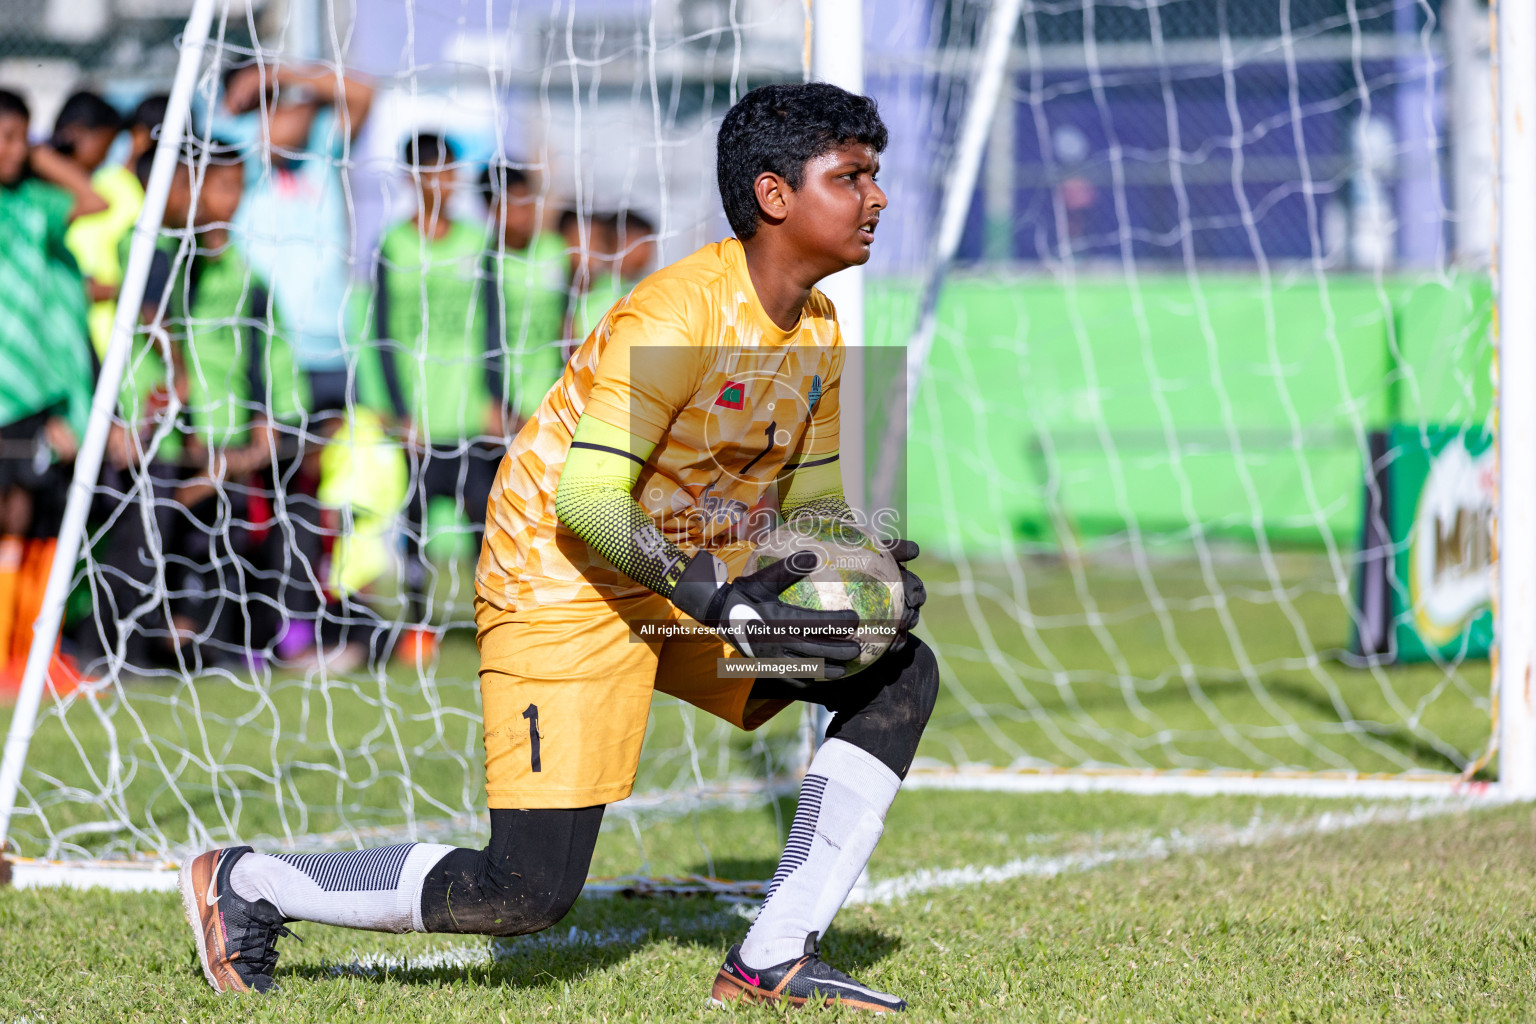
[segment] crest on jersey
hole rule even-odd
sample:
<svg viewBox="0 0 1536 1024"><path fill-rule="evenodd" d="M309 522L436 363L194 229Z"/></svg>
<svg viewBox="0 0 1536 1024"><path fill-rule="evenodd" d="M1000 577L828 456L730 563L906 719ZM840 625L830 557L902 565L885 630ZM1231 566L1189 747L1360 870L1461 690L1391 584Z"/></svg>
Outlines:
<svg viewBox="0 0 1536 1024"><path fill-rule="evenodd" d="M744 410L744 384L728 380L722 387L714 405L738 411Z"/></svg>
<svg viewBox="0 0 1536 1024"><path fill-rule="evenodd" d="M808 394L808 404L811 411L815 410L822 394L822 380L819 374L814 374L812 382Z"/></svg>

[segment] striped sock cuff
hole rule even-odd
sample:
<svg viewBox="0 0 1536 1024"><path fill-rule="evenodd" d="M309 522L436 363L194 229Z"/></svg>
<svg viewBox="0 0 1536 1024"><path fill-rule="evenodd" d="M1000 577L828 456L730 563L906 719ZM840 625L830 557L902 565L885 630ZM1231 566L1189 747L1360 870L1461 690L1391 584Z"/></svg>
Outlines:
<svg viewBox="0 0 1536 1024"><path fill-rule="evenodd" d="M275 855L276 859L289 864L310 877L325 892L393 890L399 886L402 869L412 849L419 844L409 843L389 847L322 854Z"/></svg>
<svg viewBox="0 0 1536 1024"><path fill-rule="evenodd" d="M410 843L381 848L323 854L277 855L246 854L237 861L231 873L231 885L242 898L268 900L287 919L390 932L422 931L421 892L427 873L454 847L440 844Z"/></svg>

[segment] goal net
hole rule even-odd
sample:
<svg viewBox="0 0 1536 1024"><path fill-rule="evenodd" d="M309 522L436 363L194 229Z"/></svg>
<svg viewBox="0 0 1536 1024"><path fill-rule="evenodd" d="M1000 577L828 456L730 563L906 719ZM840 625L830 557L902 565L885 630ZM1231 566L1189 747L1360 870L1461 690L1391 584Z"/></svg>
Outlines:
<svg viewBox="0 0 1536 1024"><path fill-rule="evenodd" d="M1189 0L1168 3L1026 2L1008 33L997 100L968 134L986 77L990 3L865 0L864 79L892 130L880 177L891 198L866 278L863 491L895 502L930 594L919 633L938 653L945 685L912 779L927 785L1250 785L1431 786L1484 776L1492 751L1487 570L1491 544L1490 138L1485 26L1475 3ZM474 843L484 832L484 767L472 601L479 512L505 441L559 373L568 350L640 276L729 233L715 195L712 141L722 113L749 87L809 74L813 7L799 0L614 0L480 6L421 0L351 16L339 5L219 3L198 72L145 293L61 637L88 682L53 672L21 774L7 837L15 853L50 859L168 858L233 840L302 851L412 837ZM810 718L792 710L750 735L658 695L633 797L605 825L636 837L629 870L647 871L644 821L724 810L777 813L813 742ZM951 207L964 216L953 253L934 242ZM727 874L699 826L699 873Z"/></svg>
<svg viewBox="0 0 1536 1024"><path fill-rule="evenodd" d="M1491 751L1489 650L1493 482L1489 256L1492 178L1485 4L1190 3L1024 5L963 238L940 293L933 344L914 395L908 463L913 534L946 560L930 571L927 622L944 666L947 699L929 730L925 765L947 784L1403 793L1485 777ZM897 285L886 293L893 307L914 293Z"/></svg>

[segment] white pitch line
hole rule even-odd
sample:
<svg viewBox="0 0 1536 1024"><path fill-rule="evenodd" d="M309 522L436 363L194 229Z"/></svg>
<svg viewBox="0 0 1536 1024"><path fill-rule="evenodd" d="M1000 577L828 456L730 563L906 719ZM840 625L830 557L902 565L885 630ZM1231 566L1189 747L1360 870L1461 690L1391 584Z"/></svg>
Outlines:
<svg viewBox="0 0 1536 1024"><path fill-rule="evenodd" d="M598 949L637 944L652 934L679 935L711 931L740 921L740 916L733 912L718 912L696 918L680 919L662 918L643 926L592 931L573 926L563 933L549 932L473 945L460 945L413 955L360 953L352 961L329 965L328 970L336 975L376 976L380 974L484 966L521 957L538 951L584 947Z"/></svg>
<svg viewBox="0 0 1536 1024"><path fill-rule="evenodd" d="M1254 822L1240 828L1214 826L1190 833L1176 832L1117 848L1062 855L1039 855L1013 860L1001 865L950 869L927 869L855 887L845 904L888 903L922 893L1006 881L1023 877L1051 878L1063 874L1084 872L1115 862L1161 860L1176 854L1202 853L1256 845L1300 836L1336 833L1371 824L1403 823L1454 812L1474 805L1472 800L1450 800L1438 803L1420 803L1399 807L1362 807L1349 812L1329 812L1297 822ZM1487 806L1487 800L1476 800L1475 806Z"/></svg>
<svg viewBox="0 0 1536 1024"><path fill-rule="evenodd" d="M1177 832L1102 851L1020 858L1000 865L919 871L855 887L844 905L887 904L923 893L1010 881L1024 877L1047 878L1085 872L1114 863L1162 860L1174 855L1208 853L1310 835L1332 834L1374 824L1405 823L1448 814L1465 808L1489 806L1486 799L1386 807L1363 807L1347 812L1328 812L1299 821L1253 822L1241 827L1215 826L1188 833ZM651 934L678 935L714 930L752 918L756 908L739 905L731 911L686 919L663 918L643 926L593 931L572 927L565 933L546 933L485 944L459 945L414 956L376 953L358 954L352 961L329 965L331 973L373 976L382 973L489 965L535 951L584 947L596 949L635 945Z"/></svg>

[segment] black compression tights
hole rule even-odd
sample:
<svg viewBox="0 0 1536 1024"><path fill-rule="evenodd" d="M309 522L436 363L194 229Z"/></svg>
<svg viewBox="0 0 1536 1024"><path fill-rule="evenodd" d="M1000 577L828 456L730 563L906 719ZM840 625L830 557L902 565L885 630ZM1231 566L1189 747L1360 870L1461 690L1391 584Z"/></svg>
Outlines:
<svg viewBox="0 0 1536 1024"><path fill-rule="evenodd" d="M455 849L443 857L428 874L422 890L422 920L426 931L510 936L537 932L557 923L568 911L584 885L604 810L602 805L578 809L490 810L492 836L485 850Z"/></svg>
<svg viewBox="0 0 1536 1024"><path fill-rule="evenodd" d="M938 665L932 650L915 638L911 638L904 649L886 655L865 671L844 682L837 681L804 683L792 680L759 680L751 694L756 697L800 700L823 705L833 714L826 736L842 740L871 753L902 779L906 777L939 692Z"/></svg>
<svg viewBox="0 0 1536 1024"><path fill-rule="evenodd" d="M556 924L568 911L584 886L604 810L602 805L577 809L491 810L491 843L483 850L456 849L443 857L428 874L422 893L422 918L426 931L509 936L536 932ZM834 713L827 735L863 748L904 779L936 699L939 683L936 659L929 648L914 639L905 650L893 653L847 683L797 683L790 681L762 681L753 688L754 698L793 699L822 704Z"/></svg>

